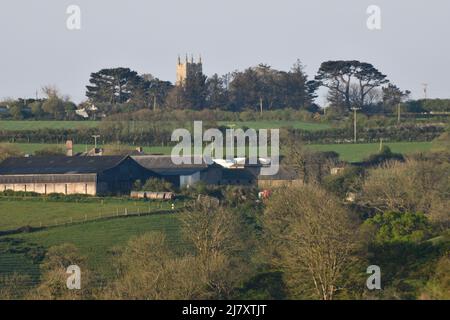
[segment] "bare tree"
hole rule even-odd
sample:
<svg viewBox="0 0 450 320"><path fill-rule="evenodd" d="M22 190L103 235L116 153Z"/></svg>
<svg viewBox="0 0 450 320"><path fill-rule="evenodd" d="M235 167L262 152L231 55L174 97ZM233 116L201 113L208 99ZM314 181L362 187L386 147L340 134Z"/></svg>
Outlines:
<svg viewBox="0 0 450 320"><path fill-rule="evenodd" d="M118 278L109 286L97 294L97 298L104 299L137 299L141 300L192 299L197 299L203 297L203 284L198 280L199 274L198 261L192 255L180 256L176 256L169 248L165 236L160 233L154 232L131 238L126 247L117 254L116 263Z"/></svg>
<svg viewBox="0 0 450 320"><path fill-rule="evenodd" d="M273 260L274 266L284 271L284 279L292 294L317 298L325 300L332 300L335 294L344 284L343 276L353 262L356 249L357 228L354 221L349 214L339 203L335 198L315 185L307 185L299 187L282 189L276 192L270 200L263 218L264 229L267 242L265 250L269 249Z"/></svg>
<svg viewBox="0 0 450 320"><path fill-rule="evenodd" d="M210 298L229 298L237 283L242 280L246 273L246 262L242 253L243 252L245 235L242 231L238 216L233 214L229 209L218 205L216 201L210 201L207 199L203 198L197 201L184 212L181 219L184 233L186 239L193 244L198 260L199 258L202 280L210 291Z"/></svg>
<svg viewBox="0 0 450 320"><path fill-rule="evenodd" d="M432 208L436 208L440 206L437 202L450 198L450 177L448 164L437 164L429 161L408 160L404 163L393 161L369 171L368 176L364 183L361 197L359 200L360 204L366 206L373 208L381 212L387 211L416 212L430 213Z"/></svg>
<svg viewBox="0 0 450 320"><path fill-rule="evenodd" d="M40 283L35 290L32 290L27 297L28 299L39 300L69 300L90 299L92 290L91 276L86 264L86 259L73 244L63 244L58 246L50 247L48 250L41 266L41 272L42 274ZM68 267L72 265L76 265L80 267L81 271L81 290L68 290L66 283L68 275L66 272Z"/></svg>

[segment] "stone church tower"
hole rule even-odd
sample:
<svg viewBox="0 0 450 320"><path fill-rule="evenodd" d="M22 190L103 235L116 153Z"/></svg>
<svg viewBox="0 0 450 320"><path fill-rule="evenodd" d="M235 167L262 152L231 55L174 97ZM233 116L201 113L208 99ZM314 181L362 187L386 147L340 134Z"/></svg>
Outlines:
<svg viewBox="0 0 450 320"><path fill-rule="evenodd" d="M187 54L184 63L182 62L180 57L178 57L177 71L176 84L178 86L183 86L186 82L187 79L191 78L196 74L200 74L203 72L202 69L202 60L200 56L198 60L199 61L195 62L194 61L194 57L192 56L190 60L189 62L189 60Z"/></svg>

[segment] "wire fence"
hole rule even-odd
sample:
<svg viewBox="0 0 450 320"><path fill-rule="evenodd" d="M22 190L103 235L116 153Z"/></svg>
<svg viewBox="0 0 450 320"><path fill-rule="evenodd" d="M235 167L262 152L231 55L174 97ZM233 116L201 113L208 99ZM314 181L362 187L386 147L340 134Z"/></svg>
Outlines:
<svg viewBox="0 0 450 320"><path fill-rule="evenodd" d="M183 205L176 208L174 204L170 204L168 208L153 208L149 206L148 211L140 208L132 208L131 210L128 208L117 208L115 212L107 213L102 213L101 211L97 214L85 214L84 217L79 218L69 217L54 219L54 222L47 222L43 223L42 221L35 223L31 223L15 229L0 231L0 236L24 233L34 232L56 227L76 225L90 222L110 220L119 218L134 217L165 214L174 214L182 211L185 206Z"/></svg>

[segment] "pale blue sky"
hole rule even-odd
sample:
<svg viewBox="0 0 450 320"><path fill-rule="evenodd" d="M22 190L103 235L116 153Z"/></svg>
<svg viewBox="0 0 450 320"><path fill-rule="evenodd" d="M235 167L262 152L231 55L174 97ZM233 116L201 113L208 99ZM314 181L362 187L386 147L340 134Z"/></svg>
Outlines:
<svg viewBox="0 0 450 320"><path fill-rule="evenodd" d="M449 74L450 70L450 0L317 0L311 1L289 0L51 0L0 0L0 97L33 97L36 90L47 84L53 84L78 102L84 99L85 88L91 72L107 67L127 66L141 73L150 73L162 79L174 81L177 54L202 53L205 74L224 73L264 62L276 68L288 70L298 57L305 64L307 73L312 77L322 61L332 59L357 59L372 63L403 89L412 90L415 98L423 96L421 83L429 82L429 97L450 98ZM382 31L369 31L366 26L366 9L372 3L382 8ZM79 5L82 13L82 30L70 32L66 27L66 8L72 4Z"/></svg>

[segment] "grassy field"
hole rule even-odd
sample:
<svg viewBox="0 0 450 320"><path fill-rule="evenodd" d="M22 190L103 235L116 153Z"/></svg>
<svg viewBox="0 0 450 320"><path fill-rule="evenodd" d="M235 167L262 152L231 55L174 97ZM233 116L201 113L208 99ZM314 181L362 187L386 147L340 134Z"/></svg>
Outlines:
<svg viewBox="0 0 450 320"><path fill-rule="evenodd" d="M111 250L116 247L125 245L131 237L154 231L161 232L166 235L169 246L178 253L186 250L186 243L182 240L177 214L157 214L148 216L121 218L102 221L97 221L69 226L64 226L52 228L42 231L5 237L0 237L0 275L15 272L30 275L33 284L39 278L39 266L32 253L45 251L49 247L66 243L71 243L78 247L82 255L87 256L89 268L94 271L107 277L114 271L111 261Z"/></svg>
<svg viewBox="0 0 450 320"><path fill-rule="evenodd" d="M271 129L286 128L291 127L297 129L301 129L309 131L314 131L323 130L331 128L331 126L327 124L321 123L312 123L290 120L277 121L241 121L235 122L223 121L219 121L218 124L232 128L240 128L244 127L256 129L256 130L263 129Z"/></svg>
<svg viewBox="0 0 450 320"><path fill-rule="evenodd" d="M312 145L307 145L308 148L319 151L334 151L340 154L341 160L352 162L357 161L361 161L369 155L377 153L379 150L379 143L370 143L368 144L334 144ZM384 143L388 146L395 152L404 154L428 151L432 146L431 142L398 142L394 143ZM56 144L35 144L17 143L13 145L18 147L22 152L31 154L36 151L51 146L56 146ZM164 154L168 155L171 153L172 147L168 146L163 147L159 146L152 147L144 147L144 151L147 153L160 154ZM82 152L93 147L89 145L90 146L76 144L74 147L74 152ZM63 145L59 145L60 147L64 147Z"/></svg>
<svg viewBox="0 0 450 320"><path fill-rule="evenodd" d="M37 197L33 199L28 199L18 198L13 200L9 200L0 198L0 231L14 229L25 226L37 227L58 224L95 219L116 214L133 213L143 213L153 211L169 209L172 203L164 202L148 202L127 200L105 199L93 199L88 202L71 202L47 201L42 197Z"/></svg>
<svg viewBox="0 0 450 320"><path fill-rule="evenodd" d="M21 130L52 129L72 129L93 128L98 127L101 122L99 121L37 121L15 120L0 120L0 130L8 130L12 131ZM218 124L235 128L245 127L257 129L262 129L285 128L290 127L307 130L315 131L330 128L329 124L302 122L303 121L283 120L278 121L240 121L236 122L222 121L218 121ZM180 124L170 121L165 122L161 122L161 127L167 127L165 126L176 128L180 127ZM190 122L183 125L188 127L193 124Z"/></svg>
<svg viewBox="0 0 450 320"><path fill-rule="evenodd" d="M37 143L15 143L10 145L12 145L17 147L22 152L27 154L31 154L36 151L41 150L47 148L56 147L65 148L65 144ZM144 147L144 151L147 153L162 154L170 154L173 147L167 146L164 147L160 146L153 146L151 147ZM74 144L74 153L84 152L93 148L95 145L78 144Z"/></svg>
<svg viewBox="0 0 450 320"><path fill-rule="evenodd" d="M32 130L49 128L50 129L67 129L90 128L97 127L99 123L98 121L38 121L4 120L0 120L0 130L9 130L13 131L18 130Z"/></svg>
<svg viewBox="0 0 450 320"><path fill-rule="evenodd" d="M334 151L340 154L340 159L346 161L350 162L354 162L361 161L366 158L372 154L376 154L379 150L380 145L376 143L370 144L337 144L313 145L307 146L313 150L322 151ZM432 146L432 142L400 142L396 143L384 143L391 148L392 152L404 154L408 154L418 152L425 152L430 150Z"/></svg>

